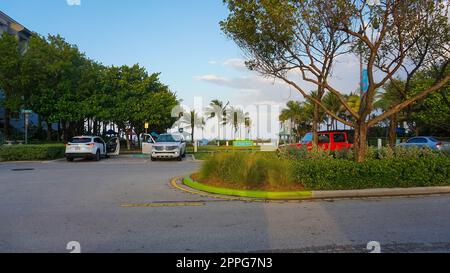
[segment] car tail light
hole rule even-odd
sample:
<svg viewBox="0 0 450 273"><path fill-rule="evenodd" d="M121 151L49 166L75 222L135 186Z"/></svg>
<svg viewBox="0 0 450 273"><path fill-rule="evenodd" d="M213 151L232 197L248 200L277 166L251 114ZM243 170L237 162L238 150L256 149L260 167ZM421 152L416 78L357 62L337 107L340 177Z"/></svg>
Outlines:
<svg viewBox="0 0 450 273"><path fill-rule="evenodd" d="M86 145L90 147L93 148L94 146L94 144L92 143Z"/></svg>
<svg viewBox="0 0 450 273"><path fill-rule="evenodd" d="M442 145L442 142L438 142L436 145L437 149L441 149Z"/></svg>

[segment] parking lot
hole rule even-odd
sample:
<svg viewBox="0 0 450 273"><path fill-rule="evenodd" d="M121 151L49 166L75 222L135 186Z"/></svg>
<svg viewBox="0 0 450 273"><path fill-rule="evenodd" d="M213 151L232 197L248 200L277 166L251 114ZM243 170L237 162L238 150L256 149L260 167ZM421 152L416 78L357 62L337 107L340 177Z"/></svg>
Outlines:
<svg viewBox="0 0 450 273"><path fill-rule="evenodd" d="M123 156L95 162L85 160L70 163L60 160L49 162L21 163L0 163L0 252L68 252L65 245L72 240L80 242L83 252L206 252L299 251L363 251L368 241L379 241L386 251L450 251L450 196L442 196L406 198L341 200L274 204L268 203L250 203L213 199L185 193L171 188L169 182L172 177L188 174L198 169L199 163L188 157L182 162L170 161L152 162L143 156Z"/></svg>

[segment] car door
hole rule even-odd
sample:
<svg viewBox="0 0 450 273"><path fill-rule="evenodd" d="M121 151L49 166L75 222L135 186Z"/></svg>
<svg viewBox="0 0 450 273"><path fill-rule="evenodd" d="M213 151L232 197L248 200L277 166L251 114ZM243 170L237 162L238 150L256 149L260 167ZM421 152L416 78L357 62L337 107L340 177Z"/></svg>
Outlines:
<svg viewBox="0 0 450 273"><path fill-rule="evenodd" d="M99 139L95 137L94 139L93 137L93 141L95 149L94 148L93 153L95 153L97 151L101 152L99 153L102 154L102 150L101 146L99 142Z"/></svg>
<svg viewBox="0 0 450 273"><path fill-rule="evenodd" d="M120 139L117 137L112 137L108 142L106 146L107 146L107 154L111 156L118 156L120 153Z"/></svg>
<svg viewBox="0 0 450 273"><path fill-rule="evenodd" d="M318 134L318 146L322 148L324 150L329 150L331 145L331 135L327 133L321 133L323 134Z"/></svg>
<svg viewBox="0 0 450 273"><path fill-rule="evenodd" d="M94 140L95 144L100 152L101 155L106 155L106 144L101 138L97 137Z"/></svg>
<svg viewBox="0 0 450 273"><path fill-rule="evenodd" d="M155 142L155 141L151 135L149 134L144 134L142 138L142 153L145 154L151 154L152 152L153 146Z"/></svg>

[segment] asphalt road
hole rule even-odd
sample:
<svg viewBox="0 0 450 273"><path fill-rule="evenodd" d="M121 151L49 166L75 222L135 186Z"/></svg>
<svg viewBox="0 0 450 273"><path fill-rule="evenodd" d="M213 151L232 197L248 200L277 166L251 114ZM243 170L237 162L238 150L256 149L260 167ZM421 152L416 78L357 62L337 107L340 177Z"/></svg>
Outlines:
<svg viewBox="0 0 450 273"><path fill-rule="evenodd" d="M368 241L380 241L382 252L450 252L450 196L322 201L277 204L263 203L245 203L238 201L221 201L188 194L171 188L168 184L171 177L187 174L197 169L199 164L188 159L182 162L150 162L143 158L118 158L95 162L86 161L71 163L60 161L45 163L0 163L0 252L68 252L65 245L70 241L79 241L83 252L355 252L364 252ZM194 201L206 201L203 203L188 203Z"/></svg>

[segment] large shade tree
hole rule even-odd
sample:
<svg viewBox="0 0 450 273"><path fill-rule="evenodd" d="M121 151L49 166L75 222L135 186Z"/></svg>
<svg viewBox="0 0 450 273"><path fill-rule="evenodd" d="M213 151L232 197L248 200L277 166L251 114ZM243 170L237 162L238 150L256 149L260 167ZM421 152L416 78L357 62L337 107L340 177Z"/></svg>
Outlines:
<svg viewBox="0 0 450 273"><path fill-rule="evenodd" d="M384 0L373 6L374 1L358 0L341 0L337 1L321 0L224 0L230 11L229 17L221 23L222 30L241 47L249 58L248 67L268 76L280 79L295 89L336 120L355 129L355 160L364 161L367 149L367 135L368 129L445 86L450 81L450 75L445 69L448 64L450 43L448 35L449 26L447 2L442 0ZM353 109L345 98L345 90L340 90L328 80L328 74L322 68L327 59L317 49L317 41L322 41L327 33L336 33L338 36L331 36L331 44L339 46L333 56L340 54L351 57L359 54L364 68L367 72L367 86L363 90L359 109ZM393 78L406 74L417 72L432 61L442 64L442 72L436 82L411 96L407 96L400 102L381 114L373 114L376 91ZM314 99L304 89L302 82L316 85L318 89L334 94L351 118L346 119L327 108L319 97ZM425 38L429 41L422 51Z"/></svg>
<svg viewBox="0 0 450 273"><path fill-rule="evenodd" d="M21 60L21 54L18 38L5 32L0 37L0 92L2 92L0 99L0 105L4 108L3 125L4 134L6 138L10 137L10 122L11 116L19 110L21 103L21 99L22 91L20 74Z"/></svg>
<svg viewBox="0 0 450 273"><path fill-rule="evenodd" d="M71 136L85 133L99 135L106 132L106 124L113 124L122 132L127 132L128 146L130 147L130 133L134 132L139 135L144 129L144 125L147 121L151 126L151 130L159 132L164 131L172 125L175 120L171 116L171 109L179 103L176 96L168 87L160 81L158 73L149 73L145 68L138 65L114 67L107 67L88 58L79 50L77 46L66 42L64 38L58 35L49 35L45 37L34 33L30 39L26 53L22 55L19 49L17 39L9 35L3 35L0 41L0 60L2 64L0 68L0 89L4 90L5 96L2 103L6 111L8 124L11 113L17 112L22 107L33 110L38 116L38 126L42 128L42 120L47 124L47 140L55 140L55 135L52 129L56 123L58 130L58 140L66 140ZM8 125L4 131L8 133Z"/></svg>

